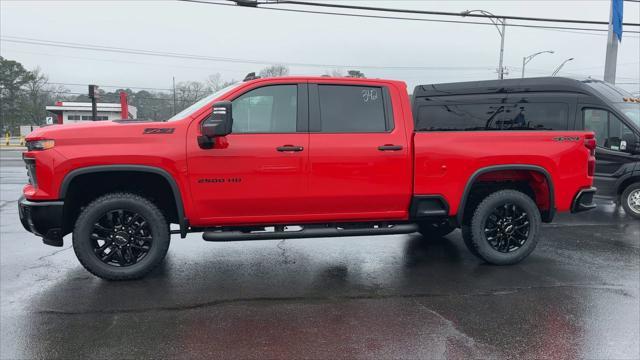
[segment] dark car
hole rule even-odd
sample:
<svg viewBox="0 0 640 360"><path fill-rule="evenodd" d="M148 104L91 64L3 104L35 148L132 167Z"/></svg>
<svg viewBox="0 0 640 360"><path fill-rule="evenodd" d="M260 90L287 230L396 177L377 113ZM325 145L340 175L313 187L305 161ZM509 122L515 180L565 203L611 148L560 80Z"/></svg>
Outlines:
<svg viewBox="0 0 640 360"><path fill-rule="evenodd" d="M596 196L619 201L627 213L635 219L640 219L640 100L623 90L605 82L592 79L583 80L555 77L498 80L425 85L416 88L414 95L414 112L416 116L416 129L436 131L507 130L593 130L597 139L595 185L598 189Z"/></svg>

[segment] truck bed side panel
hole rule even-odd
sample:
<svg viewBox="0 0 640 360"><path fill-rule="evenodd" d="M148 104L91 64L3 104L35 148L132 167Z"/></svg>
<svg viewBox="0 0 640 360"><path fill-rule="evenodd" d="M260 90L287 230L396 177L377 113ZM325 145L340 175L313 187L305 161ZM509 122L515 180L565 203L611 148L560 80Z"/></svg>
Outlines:
<svg viewBox="0 0 640 360"><path fill-rule="evenodd" d="M441 195L449 203L450 215L457 215L466 184L476 172L484 168L501 165L532 165L544 168L549 173L554 189L555 202L554 207L559 211L568 211L575 195L582 188L590 187L592 180L587 174L589 151L583 144L585 132L556 131L460 132L419 132L414 135L415 169L415 195Z"/></svg>

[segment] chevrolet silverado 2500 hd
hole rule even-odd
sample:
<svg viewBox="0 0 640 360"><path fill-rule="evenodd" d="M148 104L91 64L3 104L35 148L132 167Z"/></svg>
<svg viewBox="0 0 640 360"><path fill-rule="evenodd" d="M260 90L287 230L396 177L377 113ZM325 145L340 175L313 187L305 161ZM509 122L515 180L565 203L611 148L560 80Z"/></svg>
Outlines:
<svg viewBox="0 0 640 360"><path fill-rule="evenodd" d="M426 237L443 236L460 227L468 250L485 261L497 265L516 263L530 254L537 244L541 222L551 222L556 212L577 212L593 208L594 133L581 131L508 130L493 121L498 110L487 112L476 127L458 131L442 131L436 128L414 129L414 122L429 104L422 101L411 102L404 82L388 80L314 77L289 77L251 80L236 84L205 98L165 122L122 120L51 126L39 129L27 137L27 150L23 155L29 177L19 204L19 214L25 229L43 238L45 244L62 247L64 235L71 233L74 250L83 267L99 277L115 280L142 278L165 258L172 233L184 237L190 232L202 232L205 241L229 241L409 233L419 231Z"/></svg>

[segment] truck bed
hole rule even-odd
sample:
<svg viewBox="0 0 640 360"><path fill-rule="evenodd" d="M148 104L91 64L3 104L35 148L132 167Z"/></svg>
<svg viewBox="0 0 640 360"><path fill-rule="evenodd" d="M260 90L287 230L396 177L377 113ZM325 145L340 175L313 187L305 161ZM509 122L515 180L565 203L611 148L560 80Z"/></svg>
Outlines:
<svg viewBox="0 0 640 360"><path fill-rule="evenodd" d="M508 165L512 170L518 164L523 171L529 169L534 182L543 182L548 179L535 174L534 171L548 178L550 182L550 204L555 203L555 211L568 211L578 189L591 186L592 178L587 176L587 164L584 160L590 151L582 144L585 132L575 131L484 131L464 132L452 131L450 132L415 132L414 137L414 194L419 195L440 195L446 201L451 216L458 214L459 206L468 190L467 185L478 179L502 178L508 181L522 180L523 174L517 175L511 170L506 171L501 170L501 166ZM438 189L438 193L434 194L432 189Z"/></svg>

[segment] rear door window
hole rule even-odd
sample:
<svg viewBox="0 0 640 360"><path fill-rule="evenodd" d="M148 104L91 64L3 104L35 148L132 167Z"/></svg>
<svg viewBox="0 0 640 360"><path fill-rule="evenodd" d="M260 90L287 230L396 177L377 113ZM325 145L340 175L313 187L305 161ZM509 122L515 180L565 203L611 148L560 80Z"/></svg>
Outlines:
<svg viewBox="0 0 640 360"><path fill-rule="evenodd" d="M385 108L385 100L382 87L334 85L318 85L319 115L320 121L320 131L324 133L366 133L385 132L389 130Z"/></svg>

